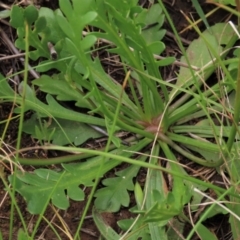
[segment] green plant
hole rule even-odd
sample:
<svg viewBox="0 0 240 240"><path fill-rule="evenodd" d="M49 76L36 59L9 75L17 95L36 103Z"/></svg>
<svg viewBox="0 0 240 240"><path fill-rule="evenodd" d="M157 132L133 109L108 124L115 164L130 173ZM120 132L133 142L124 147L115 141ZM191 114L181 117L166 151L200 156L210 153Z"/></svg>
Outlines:
<svg viewBox="0 0 240 240"><path fill-rule="evenodd" d="M72 4L67 0L60 0L60 9L53 11L47 8L37 9L31 5L24 9L14 6L11 12L11 25L17 29L18 37L15 43L18 48L26 51L32 60L45 59L35 67L38 72L43 73L40 78L32 81L32 88L23 81L19 86L19 93L14 92L2 75L0 82L0 96L3 101L13 101L19 105L15 108L14 113L22 113L30 110L36 113L23 124L23 130L46 142L51 141L58 145L71 144L79 145L89 138L100 136L90 128L89 124L106 128L109 136L106 148L101 151L57 146L44 148L51 149L77 151L81 153L47 160L26 159L17 156L16 162L33 165L43 165L62 163L63 169L60 173L49 169L37 169L32 173L22 173L17 171L9 179L19 193L24 196L28 204L28 210L34 214L43 213L50 199L54 205L61 209L66 209L69 205L69 198L78 201L84 200L84 192L78 185L92 187L91 201L99 178L122 162L130 163L129 167L116 173L116 177L101 181L105 187L96 191L94 218L101 232L105 237L108 226L101 222L99 211L118 211L121 206L128 207L130 202L128 191L135 191L135 197L138 204L132 211L138 215L133 221L123 222L118 223L125 231L123 237L112 231L112 239L123 238L132 239L162 236L165 240L170 233L165 231L166 223L175 216L180 216L187 222L191 222L183 213L184 206L194 198L199 204L203 198L194 193L193 188L214 189L219 197L226 191L209 183L189 177L183 166L178 164L177 157L182 156L198 164L208 167L219 168L223 164L229 173L235 172L233 181L234 185L239 181L237 172L238 146L239 137L237 124L239 120L238 107L239 99L235 96L236 102L235 107L222 103L236 91L240 79L235 80L236 67L233 63L238 63L238 56L228 61L223 59L237 39L230 25L223 23L216 24L202 33L196 28L199 38L191 43L186 52L179 41L183 55L180 61L189 67L181 67L175 84L171 84L162 79L159 68L171 64L175 58L166 58L158 61L153 57L162 53L166 47L162 41L165 31L163 27L165 9L161 1L147 10L137 5L137 0L125 2L109 0L85 1L72 0ZM95 44L98 39L104 39L108 44L104 46L109 53L118 55L125 75L124 81L116 82L106 73L98 57L94 57L93 53L98 50ZM133 182L141 167L147 167L147 178L143 189ZM200 221L198 228L193 229L203 238L217 239ZM221 67L225 77L219 82L214 83L207 81L217 67ZM120 138L113 134L121 130L137 135L125 140L130 146L123 145ZM173 184L171 191L167 189L163 174L160 170L170 173ZM61 102L73 101L82 112L77 111L64 107ZM133 160L134 153L143 151L150 144L151 150L146 152L149 158L143 156ZM45 103L38 99L35 94L36 87L47 94ZM161 167L160 155L164 155L168 162L169 170ZM78 134L68 132L69 124L76 124ZM232 188L228 193L238 203L239 198ZM45 73L52 68L59 72L50 77ZM54 57L49 50L49 44L53 45L57 53ZM78 159L88 159L80 163L66 163ZM87 135L80 141L75 141L82 133ZM166 11L165 12L169 22L176 31ZM84 218L84 214L78 227L80 228ZM32 237L38 228L36 224ZM49 123L48 118L54 119ZM30 53L28 47L33 49Z"/></svg>
<svg viewBox="0 0 240 240"><path fill-rule="evenodd" d="M226 5L232 4L230 5L236 6L236 1L234 0L216 0L213 2L215 2Z"/></svg>

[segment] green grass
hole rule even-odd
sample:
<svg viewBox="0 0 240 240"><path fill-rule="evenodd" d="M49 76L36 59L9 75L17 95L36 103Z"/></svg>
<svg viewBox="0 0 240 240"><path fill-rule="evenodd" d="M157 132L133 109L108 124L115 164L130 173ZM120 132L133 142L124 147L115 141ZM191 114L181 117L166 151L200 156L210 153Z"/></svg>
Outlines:
<svg viewBox="0 0 240 240"><path fill-rule="evenodd" d="M202 239L217 239L216 235L203 224L205 220L218 214L230 214L229 220L234 239L239 239L239 197L237 186L239 182L239 128L240 94L234 94L240 92L239 54L237 49L225 60L228 53L238 39L233 28L225 23L217 23L211 27L197 1L193 1L195 8L206 26L206 30L201 32L193 21L188 22L200 36L185 49L169 14L161 0L145 9L137 5L137 1L117 2L99 0L93 1L64 0L60 0L60 9L55 11L45 8L37 9L30 5L24 9L14 5L11 11L10 23L18 31L18 38L15 43L16 47L25 52L24 78L17 93L12 89L4 76L0 75L0 98L2 103L13 102L15 107L9 118L1 122L4 130L1 141L4 141L7 128L16 117L20 121L15 158L1 155L2 161L39 166L62 163L62 170L58 172L46 167L42 168L38 167L33 173L20 171L18 165L14 164L13 174L8 178L11 189L1 173L1 177L12 201L9 235L12 240L14 208L21 218L23 230L19 232L18 239L34 239L41 221L45 221L44 214L49 203L59 209L68 209L70 200L81 201L88 199L79 222L77 231L71 236L64 230L69 239L80 239L79 233L91 204L95 202L92 211L94 222L105 239L178 239L184 231L184 226L179 219L193 226L185 239L190 239L195 233ZM153 58L166 50L163 40L165 32L163 25L164 20L168 21L174 33L183 56L180 62L189 67L180 66L175 84L164 81L158 68L171 65L175 59L170 57L160 60ZM20 155L21 145L21 137L24 130L42 143L41 149L78 153L50 159L38 159L24 158ZM134 192L136 206L128 210L135 213L136 218L118 221L123 233L118 233L103 221L101 212L118 212L122 206L129 208L130 202L129 192ZM117 82L106 72L99 58L92 55L102 49L118 57L124 79ZM216 169L229 183L224 187L219 187L202 177L198 178L190 175L194 172L186 163L193 162L193 166ZM102 149L96 150L78 147L88 139L101 137L90 126L95 125L107 131L108 135L106 146ZM32 232L28 232L25 221L16 202L16 193L22 194L27 203L29 213L39 215ZM29 60L36 60L45 59L33 68L42 74L39 78L34 80L29 84L29 74L27 70ZM186 209L193 213L198 210L202 203L208 205L196 221L186 214ZM127 163L126 167L115 173L115 177L107 178L102 177L122 163ZM146 179L143 185L137 181L140 169L146 169ZM123 140L116 134L122 131L129 132L134 136ZM53 60L48 47L50 42L57 52L57 59ZM79 111L64 107L67 101L74 102ZM37 90L46 93L46 102L37 98ZM25 111L33 111L32 117L24 122ZM80 185L91 188L91 192L87 197ZM59 240L59 231L57 227L48 222ZM214 73L218 73L216 84L208 80ZM210 192L215 192L215 199L204 198ZM49 69L58 69L52 76L47 75ZM102 47L97 47L96 40L107 43ZM100 180L104 188L97 187ZM53 143L53 146L44 146L45 143ZM230 11L239 17L238 11ZM168 188L168 180L172 185ZM76 127L71 131L72 124Z"/></svg>

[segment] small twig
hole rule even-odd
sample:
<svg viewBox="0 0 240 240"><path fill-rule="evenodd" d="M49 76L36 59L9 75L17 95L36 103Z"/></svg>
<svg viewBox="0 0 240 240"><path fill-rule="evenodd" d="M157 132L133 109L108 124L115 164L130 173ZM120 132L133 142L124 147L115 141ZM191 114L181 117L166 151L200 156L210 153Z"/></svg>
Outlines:
<svg viewBox="0 0 240 240"><path fill-rule="evenodd" d="M107 137L109 137L109 134L104 129L99 127L99 126L88 124L89 126L98 132L102 134ZM127 141L121 140L121 142L124 146L125 145L129 146L130 145Z"/></svg>
<svg viewBox="0 0 240 240"><path fill-rule="evenodd" d="M8 26L9 27L11 27L10 23L4 19L0 19L0 22Z"/></svg>
<svg viewBox="0 0 240 240"><path fill-rule="evenodd" d="M47 45L51 56L52 60L56 60L58 57L58 55L55 49L53 44L50 42L48 42Z"/></svg>
<svg viewBox="0 0 240 240"><path fill-rule="evenodd" d="M1 2L0 3L0 7L4 8L5 9L10 10L11 8L11 7Z"/></svg>
<svg viewBox="0 0 240 240"><path fill-rule="evenodd" d="M21 53L12 55L5 56L0 58L0 61L2 61L14 58L20 58L25 56L25 53Z"/></svg>
<svg viewBox="0 0 240 240"><path fill-rule="evenodd" d="M175 41L176 39L176 38L173 33L172 33L168 31L166 32L166 36L173 38ZM185 44L190 45L191 41L189 41L184 38L180 37L181 41Z"/></svg>
<svg viewBox="0 0 240 240"><path fill-rule="evenodd" d="M99 235L95 233L91 230L86 228L81 228L80 231L90 235L90 236L97 237L95 238L99 237Z"/></svg>
<svg viewBox="0 0 240 240"><path fill-rule="evenodd" d="M11 41L2 29L0 27L0 33L3 39L8 46L14 54L18 55L19 54L21 53L19 52ZM28 66L29 72L30 72L32 76L36 79L40 77L39 76L38 73L34 70L33 69L29 64ZM21 62L23 65L24 67L24 60L25 62L24 58L21 57L19 58Z"/></svg>
<svg viewBox="0 0 240 240"><path fill-rule="evenodd" d="M225 210L230 214L235 217L238 221L240 221L240 217L231 210L222 204L220 201L216 200L213 198L209 196L203 192L199 190L196 188L193 189L193 190L203 196L212 201L212 203L213 203L219 206Z"/></svg>

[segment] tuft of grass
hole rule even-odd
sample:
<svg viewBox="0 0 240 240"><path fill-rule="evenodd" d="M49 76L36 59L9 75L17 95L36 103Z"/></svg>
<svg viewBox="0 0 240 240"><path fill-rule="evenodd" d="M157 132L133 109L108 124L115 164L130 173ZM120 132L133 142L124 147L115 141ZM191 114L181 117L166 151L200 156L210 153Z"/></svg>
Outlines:
<svg viewBox="0 0 240 240"><path fill-rule="evenodd" d="M0 124L5 124L4 139L6 130L16 116L20 120L15 158L11 158L12 162L27 165L44 166L61 163L62 167L60 172L47 168L37 168L32 173L19 171L14 163L14 172L8 179L11 185L1 176L12 202L9 233L12 240L14 211L16 208L24 228L19 233L19 237L35 238L41 221L48 221L48 225L59 239L59 230L65 233L69 239L80 239L79 233L91 204L94 201L93 218L102 236L108 239L177 239L184 235L184 226L176 217L183 219L186 224L191 224L192 228L187 237L189 240L195 233L202 239L217 239L216 234L203 225L203 221L218 214L230 213L230 223L234 239L238 239L239 211L237 207L239 200L237 184L239 183L239 108L240 101L239 52L237 48L227 61L226 56L233 47L237 39L235 32L239 28L232 28L228 23L217 23L211 27L197 1L193 1L195 8L208 29L201 32L195 23L188 19L190 25L200 36L185 49L169 14L162 1L150 5L148 9L143 8L134 0L126 2L113 2L109 0L82 0L59 0L60 8L54 11L47 8L36 9L32 4L24 8L12 6L10 20L11 26L17 29L18 37L15 43L16 47L25 51L24 77L18 88L18 93L11 88L6 77L0 75L0 97L3 103L12 101L15 106L8 119ZM56 213L63 227L55 226L43 216L50 201L57 209L68 209L70 200L82 201L86 198L84 188L89 186L91 190L76 231L72 237L60 216ZM159 68L170 65L176 60L171 57L158 59L165 49L163 40L166 30L162 27L165 20L170 24L182 53L179 72L173 85L162 78ZM78 154L42 160L20 157L21 145L21 137L24 130L42 142L42 149L77 153ZM130 192L134 192L136 205L128 210L136 215L133 219L122 220L117 223L124 232L118 233L103 221L101 212L118 212L122 206L130 208ZM200 175L200 179L190 175L196 172L190 167L185 165L185 159L198 167L217 169L228 182L224 189L212 183L206 174ZM124 79L114 79L96 54L100 49L117 58ZM16 201L16 192L20 193L26 200L29 212L38 215L33 231L29 233ZM108 137L105 148L96 150L78 147L88 139L101 137L102 133ZM39 78L28 83L29 58L34 61L44 59L32 68L41 74ZM110 171L122 163L127 163L126 167L116 172L113 177L101 179ZM204 208L198 219L192 215L202 203L211 206ZM140 169L145 169L146 179L142 185L135 179L139 177ZM37 91L46 92L46 99L42 100L37 97ZM31 118L24 122L24 116L27 111L34 112ZM118 134L126 131L132 136L122 139ZM205 198L207 192L214 192L216 199ZM212 83L209 78L216 71L217 81ZM239 9L230 12L239 17ZM5 163L8 156L1 156L1 160ZM49 75L49 70L57 70L53 75ZM70 131L73 123L77 131ZM75 106L71 106L67 102L74 102ZM43 146L52 142L54 146ZM98 129L99 133L95 133L92 128ZM84 161L68 163L80 159ZM100 181L103 187L97 188ZM186 207L190 214L186 214Z"/></svg>

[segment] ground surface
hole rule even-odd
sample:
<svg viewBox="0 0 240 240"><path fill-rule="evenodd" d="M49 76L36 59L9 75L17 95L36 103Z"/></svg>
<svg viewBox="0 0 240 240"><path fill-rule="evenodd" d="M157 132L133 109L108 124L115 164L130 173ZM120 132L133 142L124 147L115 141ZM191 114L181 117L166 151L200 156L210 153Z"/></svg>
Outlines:
<svg viewBox="0 0 240 240"><path fill-rule="evenodd" d="M71 201L71 206L67 211L57 210L50 205L44 216L54 224L64 229L60 219L68 229L71 234L75 233L78 225L78 220L82 212L86 202L75 202ZM181 0L170 1L164 0L165 4L169 12L178 31L180 32L186 28L188 24L180 10L188 16L196 20L198 16L192 6L191 1ZM10 208L11 203L9 195L6 194L3 183L0 181L0 229L3 235L3 239L8 239ZM206 223L207 226L218 234L219 239L228 239L226 235L228 231L228 219L222 216L219 216ZM81 239L85 240L98 239L99 233L92 220L90 212L88 218L85 220L83 228L81 231ZM171 35L172 32L167 23L164 24L168 32L164 39L166 46L165 56L166 55L179 57L181 55L178 47L174 39ZM131 214L126 209L122 208L121 211L115 214L104 214L104 220L117 231L119 231L116 222L120 219L128 218ZM17 58L10 60L0 61L0 72L6 76L13 68L15 72L23 68ZM25 202L23 198L17 195L18 204L25 220L28 224L30 232L38 216L33 216L27 212ZM9 146L14 148L17 137L17 129L18 123L13 121L9 127L4 142ZM43 220L38 230L37 239L55 239L55 235ZM10 28L7 19L3 21L0 20L0 26L12 41L16 38L15 31ZM209 20L209 24L227 20L228 15L222 11L217 11ZM7 119L11 111L11 104L2 104L0 107L0 121ZM185 30L181 35L184 41L186 47L196 36L195 32L190 30ZM168 67L163 70L163 76L166 80L173 78L178 70L178 66L173 66L172 68ZM3 38L0 38L0 57L12 54L11 51ZM40 6L46 6L56 10L58 0L53 1L41 0L34 3ZM29 136L23 134L22 142L22 146L29 147L36 145L36 141ZM20 219L16 213L14 220L14 235L13 239L17 239L16 235L21 226ZM16 1L9 1L0 2L0 10L5 9ZM205 4L205 1L200 1L205 12L209 12L214 6ZM4 172L7 176L11 171L10 166L0 164L0 167L4 167ZM145 173L144 170L139 177L140 181L144 181ZM70 239L60 231L61 239ZM44 153L38 152L33 154L44 157ZM34 170L33 166L24 169L30 171ZM141 0L141 4L145 2L146 8L149 2ZM204 30L204 25L200 23L199 27ZM0 126L0 131L4 130ZM186 226L186 232L189 230ZM219 177L215 174L215 178ZM90 191L86 190L86 194ZM94 142L90 144L96 144ZM194 239L198 239L196 236Z"/></svg>

